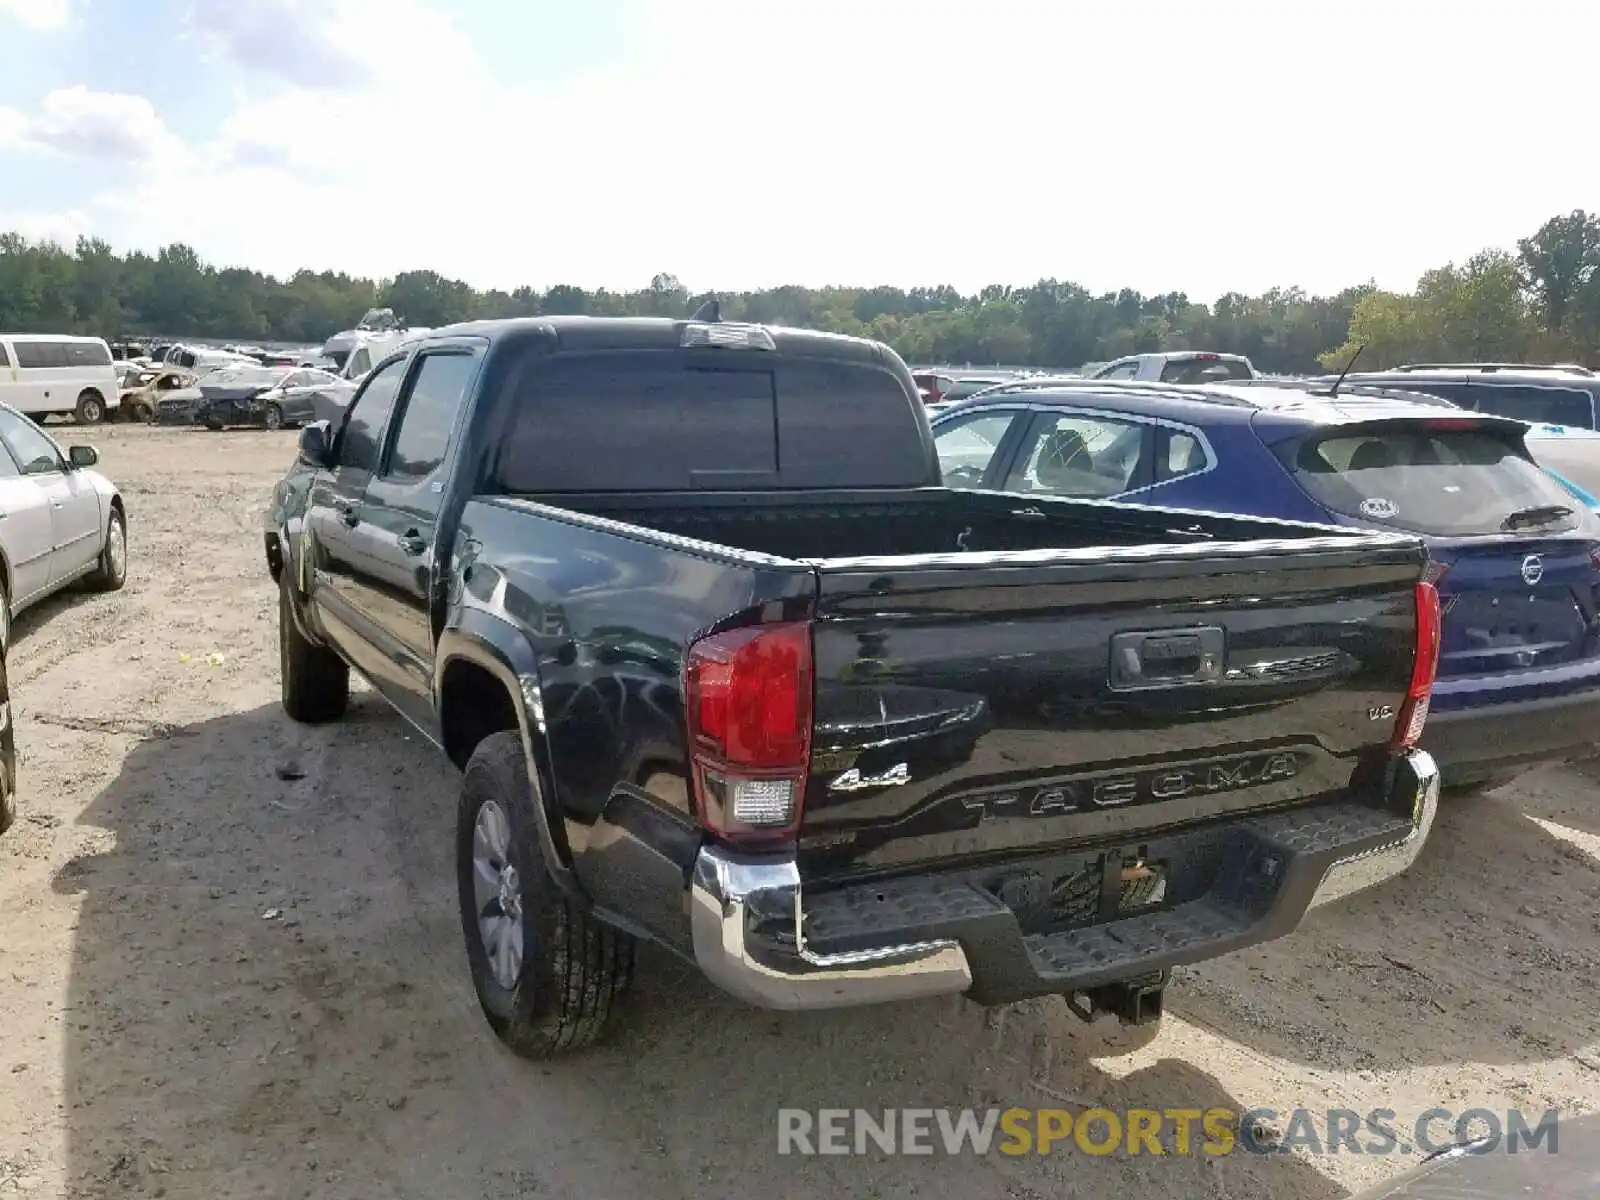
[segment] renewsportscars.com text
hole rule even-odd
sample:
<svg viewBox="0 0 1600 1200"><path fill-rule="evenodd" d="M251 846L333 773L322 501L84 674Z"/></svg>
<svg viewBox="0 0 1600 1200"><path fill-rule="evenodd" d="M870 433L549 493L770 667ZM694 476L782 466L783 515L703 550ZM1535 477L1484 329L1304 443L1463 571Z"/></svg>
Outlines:
<svg viewBox="0 0 1600 1200"><path fill-rule="evenodd" d="M1549 1109L1531 1118L1520 1111L1430 1109L1405 1122L1392 1110L1308 1109L1148 1108L1072 1110L1014 1107L1003 1109L779 1109L778 1152L784 1155L921 1155L1081 1153L1091 1155L1169 1155L1288 1154L1426 1155L1474 1140L1473 1153L1558 1152L1558 1112Z"/></svg>

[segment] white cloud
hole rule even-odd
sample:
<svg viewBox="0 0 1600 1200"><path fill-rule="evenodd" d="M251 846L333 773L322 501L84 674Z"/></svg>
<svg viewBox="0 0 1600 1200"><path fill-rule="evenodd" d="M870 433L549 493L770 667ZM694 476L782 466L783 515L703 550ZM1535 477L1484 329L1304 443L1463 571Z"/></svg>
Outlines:
<svg viewBox="0 0 1600 1200"><path fill-rule="evenodd" d="M0 0L0 16L11 17L26 27L42 31L53 31L65 28L70 22L72 14L71 0Z"/></svg>
<svg viewBox="0 0 1600 1200"><path fill-rule="evenodd" d="M153 162L179 154L183 148L146 98L132 94L98 92L79 85L50 92L44 99L37 114L25 114L13 109L0 109L0 147L58 153L76 158L125 164Z"/></svg>
<svg viewBox="0 0 1600 1200"><path fill-rule="evenodd" d="M359 51L361 30L341 21L337 12L311 0L191 0L184 18L188 31L212 57L228 59L242 67L299 87L339 90L358 87L367 82L367 63Z"/></svg>
<svg viewBox="0 0 1600 1200"><path fill-rule="evenodd" d="M499 80L453 19L418 0L194 0L193 26L251 87L210 140L144 186L123 184L100 201L112 240L148 247L181 238L212 259L285 273L306 265L380 276L424 266L485 286L643 286L656 271L675 271L691 288L836 283L1025 283L1049 274L1100 289L1186 290L1199 299L1293 283L1326 292L1366 278L1405 288L1426 268L1517 237L1600 193L1600 166L1576 154L1589 101L1581 71L1542 75L1538 122L1491 88L1466 85L1457 64L1481 58L1481 45L1513 44L1539 22L1558 19L1576 44L1600 35L1600 7L1470 6L1349 0L1336 11L1255 0L1134 0L1093 6L1048 0L970 2L637 0L624 58L548 89ZM0 142L90 146L161 146L178 156L157 114L117 97L121 136L99 126L0 112ZM1559 171L1477 170L1500 149ZM561 36L559 17L542 14L505 34Z"/></svg>

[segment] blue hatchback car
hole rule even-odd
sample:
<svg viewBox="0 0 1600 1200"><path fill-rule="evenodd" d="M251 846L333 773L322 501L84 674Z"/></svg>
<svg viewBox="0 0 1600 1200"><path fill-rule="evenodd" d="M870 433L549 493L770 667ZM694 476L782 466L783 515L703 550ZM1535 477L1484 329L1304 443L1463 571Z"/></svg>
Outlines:
<svg viewBox="0 0 1600 1200"><path fill-rule="evenodd" d="M1588 751L1600 736L1600 516L1529 457L1520 421L1380 395L1224 384L1193 386L1036 379L989 389L939 414L931 423L947 485L1021 493L1065 495L1417 533L1428 542L1443 612L1441 657L1422 746L1439 761L1445 785L1460 791L1498 786L1526 767Z"/></svg>

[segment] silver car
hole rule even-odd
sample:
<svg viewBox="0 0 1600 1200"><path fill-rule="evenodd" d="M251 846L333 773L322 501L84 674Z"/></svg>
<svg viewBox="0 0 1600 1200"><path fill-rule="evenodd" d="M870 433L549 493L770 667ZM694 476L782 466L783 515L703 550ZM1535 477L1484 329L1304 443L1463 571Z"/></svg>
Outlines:
<svg viewBox="0 0 1600 1200"><path fill-rule="evenodd" d="M65 451L26 415L0 404L0 552L0 648L9 645L11 618L28 606L81 580L105 592L121 589L127 574L126 512L117 488L94 468L99 458L94 447L76 444Z"/></svg>

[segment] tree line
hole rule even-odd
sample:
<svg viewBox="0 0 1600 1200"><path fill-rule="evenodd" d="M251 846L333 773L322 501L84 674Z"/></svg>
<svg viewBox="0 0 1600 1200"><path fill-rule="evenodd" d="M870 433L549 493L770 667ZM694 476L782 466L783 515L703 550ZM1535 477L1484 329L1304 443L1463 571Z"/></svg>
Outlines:
<svg viewBox="0 0 1600 1200"><path fill-rule="evenodd" d="M1511 251L1492 249L1430 271L1411 293L1383 291L1369 283L1323 297L1284 287L1255 297L1232 292L1207 305L1179 292L1148 296L1132 289L1095 294L1076 284L1048 278L1021 288L996 284L966 296L950 287L786 287L720 296L724 318L808 327L881 339L911 362L1072 367L1136 352L1200 349L1246 354L1264 371L1294 373L1340 368L1361 345L1363 369L1409 361L1600 361L1600 216L1578 210L1549 220ZM406 271L383 281L304 269L284 280L242 267L215 268L185 244L119 256L104 240L82 236L73 247L0 233L0 331L95 334L111 340L141 336L218 338L246 342L319 343L372 307L389 307L415 327L488 317L568 314L689 316L708 295L690 293L672 274L658 274L639 292L589 291L574 285L482 291L429 270Z"/></svg>

